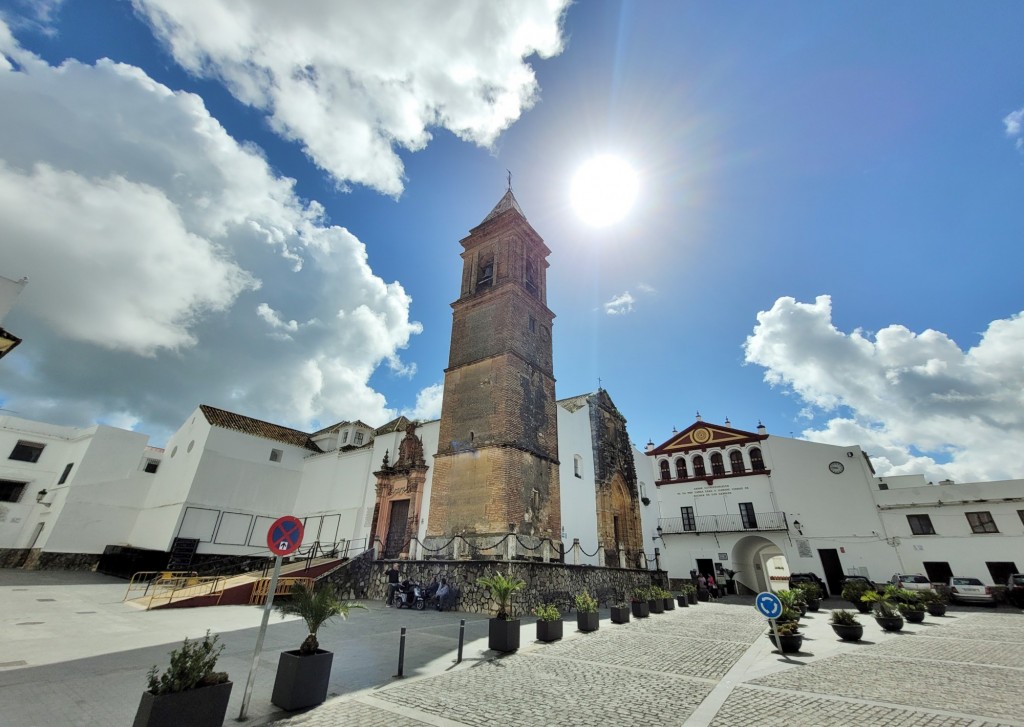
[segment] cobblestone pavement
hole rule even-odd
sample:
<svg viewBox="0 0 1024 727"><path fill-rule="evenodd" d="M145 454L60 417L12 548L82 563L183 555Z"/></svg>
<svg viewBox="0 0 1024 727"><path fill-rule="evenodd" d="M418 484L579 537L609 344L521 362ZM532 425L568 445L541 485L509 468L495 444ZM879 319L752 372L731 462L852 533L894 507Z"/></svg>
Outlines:
<svg viewBox="0 0 1024 727"><path fill-rule="evenodd" d="M323 727L340 724L380 726L386 721L446 727L504 724L528 727L551 725L647 724L727 727L753 725L929 727L1024 727L1024 663L1024 616L1015 610L963 610L907 627L899 635L884 632L864 616L865 640L856 644L837 641L828 625L828 609L808 616L802 653L788 658L773 652L765 634L765 623L746 600L735 598L616 625L604 619L598 632L579 635L567 619L565 640L551 644L531 643L532 625L524 625L522 648L515 654L488 659L431 676L392 684L358 697L330 701L317 709L278 723L282 727Z"/></svg>

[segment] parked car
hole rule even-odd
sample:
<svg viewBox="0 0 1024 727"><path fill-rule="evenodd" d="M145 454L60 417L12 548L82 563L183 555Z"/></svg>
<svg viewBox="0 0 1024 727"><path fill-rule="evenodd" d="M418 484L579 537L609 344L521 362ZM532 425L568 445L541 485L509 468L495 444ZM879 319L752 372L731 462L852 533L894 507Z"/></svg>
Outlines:
<svg viewBox="0 0 1024 727"><path fill-rule="evenodd" d="M1007 595L1009 602L1019 608L1024 608L1024 574L1013 574L1008 578L1007 585Z"/></svg>
<svg viewBox="0 0 1024 727"><path fill-rule="evenodd" d="M817 584L821 590L823 598L827 598L829 594L828 588L825 583L817 574L808 572L809 573L792 573L789 578L790 588L794 588L796 584L801 583L813 582Z"/></svg>
<svg viewBox="0 0 1024 727"><path fill-rule="evenodd" d="M862 582L875 589L875 583L865 576L859 575L848 575L840 578L840 588L844 587L847 583L855 581Z"/></svg>
<svg viewBox="0 0 1024 727"><path fill-rule="evenodd" d="M972 577L951 577L949 584L949 597L952 602L975 603L990 605L996 604L993 588L984 584L980 579Z"/></svg>
<svg viewBox="0 0 1024 727"><path fill-rule="evenodd" d="M919 574L894 574L888 582L892 585L912 591L932 591L931 583L926 576Z"/></svg>

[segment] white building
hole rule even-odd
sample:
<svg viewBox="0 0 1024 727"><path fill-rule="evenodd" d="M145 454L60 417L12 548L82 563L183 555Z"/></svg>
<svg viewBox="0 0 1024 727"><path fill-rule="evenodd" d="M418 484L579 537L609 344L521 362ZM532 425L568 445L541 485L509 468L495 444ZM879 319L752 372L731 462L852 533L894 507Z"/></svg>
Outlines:
<svg viewBox="0 0 1024 727"><path fill-rule="evenodd" d="M1005 583L1006 576L1024 566L1024 481L932 485L919 476L878 478L860 446L843 447L769 435L762 426L754 433L702 422L698 421L659 446L649 445L647 453L658 494L659 518L655 536L662 544L662 562L672 578L689 577L692 570L719 576L733 572L736 582L747 591L785 588L790 572L816 572L828 585L830 592L838 592L841 577L857 573L882 582L895 573L921 573L943 582L952 574L976 576L989 583Z"/></svg>

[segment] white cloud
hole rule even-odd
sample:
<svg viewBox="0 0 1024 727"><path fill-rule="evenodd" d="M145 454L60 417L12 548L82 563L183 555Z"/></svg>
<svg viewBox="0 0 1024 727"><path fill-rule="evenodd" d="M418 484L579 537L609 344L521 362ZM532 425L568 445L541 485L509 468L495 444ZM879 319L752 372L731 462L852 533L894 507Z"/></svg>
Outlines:
<svg viewBox="0 0 1024 727"><path fill-rule="evenodd" d="M409 317L411 300L399 283L386 283L369 268L364 244L343 227L324 225L321 206L298 199L290 179L276 176L258 151L237 143L210 114L199 96L169 89L134 67L102 59L93 66L69 61L56 68L20 48L0 21L0 206L0 248L6 276L31 279L11 316L33 318L32 337L17 351L21 364L9 367L0 388L0 400L23 416L85 424L110 411L121 421L143 421L154 435L178 425L185 412L201 401L304 428L309 422L354 418L382 422L396 414L368 381L382 362L404 376L415 370L397 355L423 327Z"/></svg>
<svg viewBox="0 0 1024 727"><path fill-rule="evenodd" d="M514 4L448 0L425 0L385 3L342 2L335 0L283 3L273 0L207 0L198 3L175 0L133 0L135 6L181 65L194 74L221 79L239 100L267 113L272 128L283 137L299 142L312 160L342 184L356 182L396 196L403 188L403 165L396 150L420 150L431 140L430 127L447 128L461 139L487 146L536 102L539 90L532 68L523 61L531 56L550 57L562 51L561 20L569 0L522 0Z"/></svg>
<svg viewBox="0 0 1024 727"><path fill-rule="evenodd" d="M818 411L835 412L843 406L851 412L831 419L823 428L803 431L805 438L838 444L860 444L867 448L880 474L924 473L928 479L983 480L1022 477L1022 468L1018 455L1009 444L1024 437L1024 313L990 323L978 344L965 352L944 333L932 330L915 333L900 325L889 325L872 337L859 330L844 334L831 323L831 297L819 296L813 304L800 303L789 297L778 298L771 310L759 313L754 332L745 342L746 361L765 367L765 380L774 386L785 386Z"/></svg>
<svg viewBox="0 0 1024 727"><path fill-rule="evenodd" d="M436 383L424 388L418 393L415 406L410 409L402 409L401 414L412 420L427 421L439 418L441 413L443 394L443 383Z"/></svg>
<svg viewBox="0 0 1024 727"><path fill-rule="evenodd" d="M1024 149L1024 136L1021 135L1024 130L1024 108L1012 112L1003 119L1007 136L1015 139L1015 144L1018 149Z"/></svg>
<svg viewBox="0 0 1024 727"><path fill-rule="evenodd" d="M634 309L635 298L627 291L614 296L602 305L607 315L617 315L631 313Z"/></svg>
<svg viewBox="0 0 1024 727"><path fill-rule="evenodd" d="M637 284L637 289L642 293L652 295L657 293L656 289L652 286L646 283L641 282Z"/></svg>

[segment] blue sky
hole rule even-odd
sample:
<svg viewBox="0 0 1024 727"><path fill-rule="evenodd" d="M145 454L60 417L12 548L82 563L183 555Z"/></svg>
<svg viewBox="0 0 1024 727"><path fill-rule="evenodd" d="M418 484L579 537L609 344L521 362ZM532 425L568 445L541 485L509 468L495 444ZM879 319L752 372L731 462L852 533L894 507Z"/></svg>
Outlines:
<svg viewBox="0 0 1024 727"><path fill-rule="evenodd" d="M0 11L0 276L31 279L3 325L26 341L0 364L0 406L20 416L76 425L102 421L146 431L158 445L201 402L308 430L352 417L378 424L399 413L436 418L461 267L459 241L504 193L508 168L520 206L552 250L548 282L559 398L605 387L626 417L635 443L662 442L701 412L706 420L865 447L880 471L962 480L1024 477L1012 445L1024 435L1024 304L1021 241L1024 232L1024 79L1019 58L1024 6L1017 3L837 3L710 4L654 2L380 3L170 2L7 2ZM595 229L569 205L569 183L579 166L598 154L618 154L636 169L641 196L620 223Z"/></svg>

